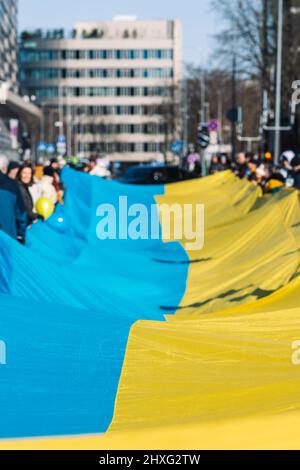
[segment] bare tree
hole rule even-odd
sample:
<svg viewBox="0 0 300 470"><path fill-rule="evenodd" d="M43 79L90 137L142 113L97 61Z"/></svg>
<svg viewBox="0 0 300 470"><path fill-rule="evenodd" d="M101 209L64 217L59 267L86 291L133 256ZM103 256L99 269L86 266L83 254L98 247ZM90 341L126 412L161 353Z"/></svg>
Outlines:
<svg viewBox="0 0 300 470"><path fill-rule="evenodd" d="M268 88L270 85L270 71L274 63L276 51L276 24L274 20L274 0L215 0L213 4L222 18L224 23L224 28L216 36L218 47L215 55L221 60L223 66L228 69L231 65L233 56L236 57L240 73L247 78L261 78L262 88Z"/></svg>
<svg viewBox="0 0 300 470"><path fill-rule="evenodd" d="M278 0L217 0L213 4L223 20L224 27L216 37L218 45L215 56L222 67L228 70L233 56L235 56L238 64L239 78L248 78L259 87L259 93L261 98L264 90L268 92L271 108L274 109L277 47L277 34ZM300 47L299 14L300 0L284 0L283 60L282 81L282 114L285 125L289 119L291 94L291 86L293 81L299 79L300 62L299 45ZM283 142L288 145L285 141L288 136L283 134ZM294 128L294 141L298 129ZM258 110L257 122L259 118L260 111Z"/></svg>
<svg viewBox="0 0 300 470"><path fill-rule="evenodd" d="M164 138L163 147L163 152L165 163L168 163L170 155L170 150L171 144L175 141L179 139L181 132L180 114L181 100L181 91L179 85L171 85L164 88L166 95L161 103L158 107L157 111L160 118L160 124L163 134Z"/></svg>
<svg viewBox="0 0 300 470"><path fill-rule="evenodd" d="M188 84L187 91L189 143L195 144L197 140L197 131L200 119L200 108L203 107L201 101L201 89L203 77L205 76L205 88L206 120L213 119L218 119L221 127L220 129L223 143L231 143L231 130L226 116L228 111L232 106L232 99L231 95L232 81L231 71L215 69L205 71L199 67L189 64L186 71ZM237 79L236 90L238 105L242 107L244 114L244 131L246 135L256 136L258 132L259 117L261 109L260 90L258 80L242 78ZM243 145L239 144L238 149L243 150Z"/></svg>

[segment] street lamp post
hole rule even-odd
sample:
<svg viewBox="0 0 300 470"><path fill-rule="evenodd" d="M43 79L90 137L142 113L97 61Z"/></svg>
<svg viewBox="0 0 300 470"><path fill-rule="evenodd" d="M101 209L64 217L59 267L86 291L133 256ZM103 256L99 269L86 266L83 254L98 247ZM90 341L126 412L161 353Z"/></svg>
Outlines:
<svg viewBox="0 0 300 470"><path fill-rule="evenodd" d="M205 102L206 100L206 79L205 72L203 69L201 79L201 88L200 92L201 96L201 100L200 119L200 124L204 125L205 124L206 124Z"/></svg>
<svg viewBox="0 0 300 470"><path fill-rule="evenodd" d="M188 148L188 122L189 118L188 113L189 113L188 98L188 80L187 77L184 81L183 94L184 99L183 108L183 114L182 118L183 124L183 157L187 156Z"/></svg>
<svg viewBox="0 0 300 470"><path fill-rule="evenodd" d="M280 151L281 139L281 128L280 130L281 122L281 98L282 76L282 60L283 38L283 0L278 0L278 23L277 46L277 65L276 88L276 106L275 129L275 139L274 160L277 165L279 164Z"/></svg>
<svg viewBox="0 0 300 470"><path fill-rule="evenodd" d="M232 109L235 110L237 106L237 95L236 89L237 67L237 61L235 53L235 49L234 48L232 67ZM236 140L237 136L236 129L236 121L232 119L231 128L231 133L232 155L232 161L234 161L236 157Z"/></svg>
<svg viewBox="0 0 300 470"><path fill-rule="evenodd" d="M43 143L45 139L45 103L42 102L40 105L41 109L40 129L40 139Z"/></svg>

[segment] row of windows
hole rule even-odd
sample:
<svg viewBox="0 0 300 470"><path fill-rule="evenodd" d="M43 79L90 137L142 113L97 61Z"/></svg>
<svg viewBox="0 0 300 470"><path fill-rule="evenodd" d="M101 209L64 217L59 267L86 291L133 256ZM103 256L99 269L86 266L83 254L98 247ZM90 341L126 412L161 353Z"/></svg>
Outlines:
<svg viewBox="0 0 300 470"><path fill-rule="evenodd" d="M85 116L105 116L124 115L128 115L149 116L158 115L162 113L160 107L156 105L147 105L134 106L123 105L119 106L82 106L84 107L72 106L68 107L63 105L63 111L64 115L72 115L72 117L84 115Z"/></svg>
<svg viewBox="0 0 300 470"><path fill-rule="evenodd" d="M159 124L154 123L138 124L87 124L81 125L77 123L73 126L74 132L78 133L89 134L116 135L114 134L149 134L151 135L164 134L165 132L164 126Z"/></svg>
<svg viewBox="0 0 300 470"><path fill-rule="evenodd" d="M110 143L100 142L102 143L92 143L84 145L84 151L94 152L98 152L110 154L115 153L131 153L135 152L146 153L163 153L164 149L164 144L160 143L152 143L154 142L146 143L120 143L116 142Z"/></svg>
<svg viewBox="0 0 300 470"><path fill-rule="evenodd" d="M173 68L161 68L139 69L60 69L56 68L50 69L44 69L30 69L21 71L20 77L22 81L31 80L47 80L63 78L173 78Z"/></svg>
<svg viewBox="0 0 300 470"><path fill-rule="evenodd" d="M30 50L32 49L27 50L23 49L20 55L21 62L34 62L60 60L93 60L97 59L106 60L110 60L115 59L119 60L124 59L132 60L139 59L154 59L158 60L165 59L173 59L174 54L172 49L158 49L124 50L115 50L111 49L107 50Z"/></svg>
<svg viewBox="0 0 300 470"><path fill-rule="evenodd" d="M164 87L71 87L63 90L64 97L104 97L108 96L121 97L137 97L135 96L151 97L158 96L163 97L170 96L171 89ZM29 95L35 95L39 100L47 98L50 99L59 97L59 87L42 87L37 89L33 88L29 90Z"/></svg>

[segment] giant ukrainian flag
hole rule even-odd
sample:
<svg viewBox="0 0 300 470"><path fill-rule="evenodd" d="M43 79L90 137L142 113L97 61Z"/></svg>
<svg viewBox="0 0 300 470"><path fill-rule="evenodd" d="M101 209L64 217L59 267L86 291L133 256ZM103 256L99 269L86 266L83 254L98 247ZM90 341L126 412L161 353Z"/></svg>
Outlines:
<svg viewBox="0 0 300 470"><path fill-rule="evenodd" d="M0 339L6 346L6 364L0 367L0 449L229 449L300 448L299 428L300 418L300 368L292 359L294 345L300 338L300 209L298 192L285 190L271 197L261 197L260 190L226 172L204 179L161 187L143 187L127 186L66 170L64 176L67 189L64 217L67 222L62 231L51 228L51 222L34 226L30 233L27 247L22 247L0 232ZM164 224L159 240L99 240L96 236L98 204L104 203L117 204L119 196L127 196L130 204L205 204L205 247L200 251L187 251L187 240L164 242Z"/></svg>

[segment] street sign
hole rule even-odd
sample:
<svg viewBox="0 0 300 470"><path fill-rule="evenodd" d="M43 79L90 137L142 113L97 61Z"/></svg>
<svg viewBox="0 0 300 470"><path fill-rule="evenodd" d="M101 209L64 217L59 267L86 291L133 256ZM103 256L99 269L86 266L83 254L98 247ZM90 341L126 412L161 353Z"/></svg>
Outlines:
<svg viewBox="0 0 300 470"><path fill-rule="evenodd" d="M40 152L45 152L47 148L47 146L45 142L41 141L38 143L37 150Z"/></svg>
<svg viewBox="0 0 300 470"><path fill-rule="evenodd" d="M208 125L208 127L209 131L214 132L216 132L219 128L219 122L216 120L211 120Z"/></svg>
<svg viewBox="0 0 300 470"><path fill-rule="evenodd" d="M174 143L171 146L171 151L174 153L179 154L183 151L184 143L183 141L178 141Z"/></svg>
<svg viewBox="0 0 300 470"><path fill-rule="evenodd" d="M66 141L66 137L64 135L60 135L57 137L57 141L56 148L58 153L63 156L64 154L65 156L67 148Z"/></svg>
<svg viewBox="0 0 300 470"><path fill-rule="evenodd" d="M57 143L66 143L66 137L63 135L59 135L57 138Z"/></svg>
<svg viewBox="0 0 300 470"><path fill-rule="evenodd" d="M231 108L226 114L227 119L231 122L236 123L234 122L238 122L239 114L239 109L237 108Z"/></svg>
<svg viewBox="0 0 300 470"><path fill-rule="evenodd" d="M48 144L46 150L46 151L48 154L52 154L55 153L55 146L52 144Z"/></svg>
<svg viewBox="0 0 300 470"><path fill-rule="evenodd" d="M218 132L216 131L211 131L210 134L210 145L217 145L218 143Z"/></svg>

